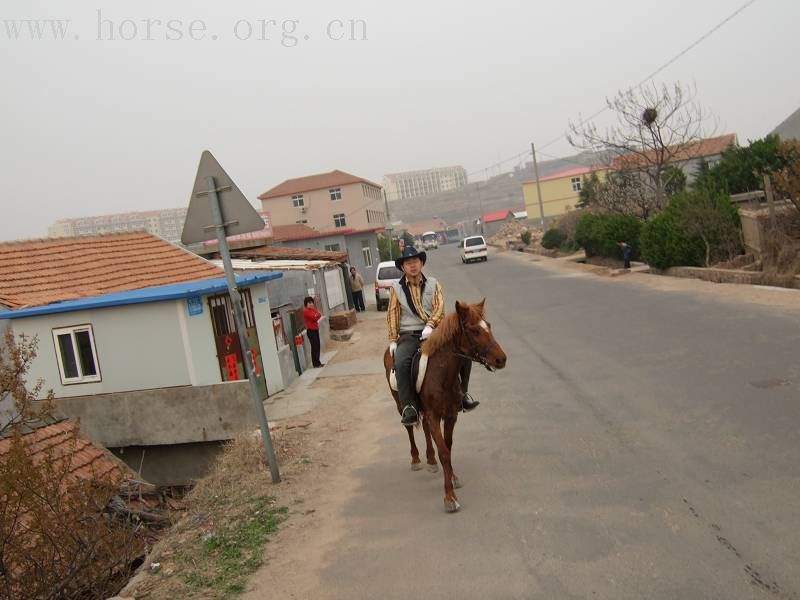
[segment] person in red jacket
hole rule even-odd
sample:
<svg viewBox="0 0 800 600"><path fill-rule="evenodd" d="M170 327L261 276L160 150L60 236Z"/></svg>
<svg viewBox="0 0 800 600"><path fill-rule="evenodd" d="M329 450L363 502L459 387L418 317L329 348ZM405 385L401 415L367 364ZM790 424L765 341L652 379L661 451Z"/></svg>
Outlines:
<svg viewBox="0 0 800 600"><path fill-rule="evenodd" d="M312 362L313 368L320 368L324 366L320 361L320 348L319 321L324 317L321 313L317 311L314 298L309 296L304 299L304 316L308 338L311 345Z"/></svg>

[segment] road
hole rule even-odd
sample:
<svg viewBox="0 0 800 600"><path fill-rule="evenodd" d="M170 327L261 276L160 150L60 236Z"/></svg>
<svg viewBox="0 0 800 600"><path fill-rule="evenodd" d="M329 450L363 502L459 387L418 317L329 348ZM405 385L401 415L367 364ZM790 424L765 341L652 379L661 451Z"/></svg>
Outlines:
<svg viewBox="0 0 800 600"><path fill-rule="evenodd" d="M394 425L376 429L377 453L354 472L358 486L340 510L348 531L326 550L325 566L317 573L323 597L349 599L405 598L680 599L800 598L800 315L759 306L717 302L713 297L658 291L617 279L548 271L516 258L493 257L486 263L462 266L455 248L432 251L426 271L443 281L450 309L455 299L474 301L485 296L494 333L510 358L507 370L493 374L475 370L472 388L483 404L475 413L460 416L455 434L454 467L466 486L459 491L463 511L451 516L442 512L442 476L408 471L406 438Z"/></svg>

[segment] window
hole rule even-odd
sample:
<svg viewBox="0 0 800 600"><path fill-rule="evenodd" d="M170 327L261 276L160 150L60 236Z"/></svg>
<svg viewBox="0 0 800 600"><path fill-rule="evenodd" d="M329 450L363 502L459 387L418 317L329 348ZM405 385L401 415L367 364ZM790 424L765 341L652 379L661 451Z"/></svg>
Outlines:
<svg viewBox="0 0 800 600"><path fill-rule="evenodd" d="M362 254L365 267L371 267L373 263L372 262L371 249L369 246L369 240L362 240L361 242L362 250Z"/></svg>
<svg viewBox="0 0 800 600"><path fill-rule="evenodd" d="M301 207L305 206L304 203L304 198L303 194L297 194L292 196L292 201L293 207Z"/></svg>
<svg viewBox="0 0 800 600"><path fill-rule="evenodd" d="M93 333L91 325L82 325L73 327L54 329L53 336L62 384L69 384L95 382L101 381Z"/></svg>
<svg viewBox="0 0 800 600"><path fill-rule="evenodd" d="M575 192L580 192L581 190L582 185L581 181L581 177L573 177L571 178L572 190Z"/></svg>
<svg viewBox="0 0 800 600"><path fill-rule="evenodd" d="M301 219L296 221L296 224L307 224L307 219Z"/></svg>
<svg viewBox="0 0 800 600"><path fill-rule="evenodd" d="M341 213L339 214L335 214L333 215L334 219L334 223L336 228L341 228L346 226L346 219L345 214Z"/></svg>
<svg viewBox="0 0 800 600"><path fill-rule="evenodd" d="M325 245L324 248L327 251L332 251L336 252L340 251L340 246L338 243L336 244Z"/></svg>
<svg viewBox="0 0 800 600"><path fill-rule="evenodd" d="M338 188L333 188L329 189L330 199L332 201L342 200L341 188L337 187Z"/></svg>

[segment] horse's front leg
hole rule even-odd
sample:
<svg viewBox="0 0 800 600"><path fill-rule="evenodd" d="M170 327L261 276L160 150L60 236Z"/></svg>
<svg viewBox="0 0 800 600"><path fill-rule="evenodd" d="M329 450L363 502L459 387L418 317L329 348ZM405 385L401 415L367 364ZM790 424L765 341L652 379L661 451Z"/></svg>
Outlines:
<svg viewBox="0 0 800 600"><path fill-rule="evenodd" d="M437 447L439 460L443 468L445 493L444 502L447 512L455 512L460 509L460 505L454 491L453 482L453 474L450 459L450 452L444 439L441 427L441 417L435 416L429 413L426 417L429 423L430 430Z"/></svg>
<svg viewBox="0 0 800 600"><path fill-rule="evenodd" d="M451 462L452 464L452 455L453 435L454 429L457 419L457 414L444 418L444 440L447 447L450 452ZM454 489L457 489L462 487L460 480L453 470L452 480Z"/></svg>
<svg viewBox="0 0 800 600"><path fill-rule="evenodd" d="M415 439L413 431L413 426L406 426L406 428L409 438L411 450L411 471L420 471L423 467L419 456L419 452L415 442Z"/></svg>
<svg viewBox="0 0 800 600"><path fill-rule="evenodd" d="M428 470L433 473L438 472L438 464L437 464L435 451L433 445L429 423L427 419L423 419L423 428L426 444L426 455Z"/></svg>

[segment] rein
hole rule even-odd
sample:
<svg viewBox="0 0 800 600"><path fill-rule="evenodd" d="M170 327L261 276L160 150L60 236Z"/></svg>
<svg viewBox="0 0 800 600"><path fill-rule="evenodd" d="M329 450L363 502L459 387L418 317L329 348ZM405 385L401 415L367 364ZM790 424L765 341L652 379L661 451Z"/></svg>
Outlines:
<svg viewBox="0 0 800 600"><path fill-rule="evenodd" d="M488 371L493 372L495 371L495 368L489 365L486 359L483 355L479 355L471 356L456 352L451 351L447 353L460 358L469 360L472 362L480 364L484 366Z"/></svg>

